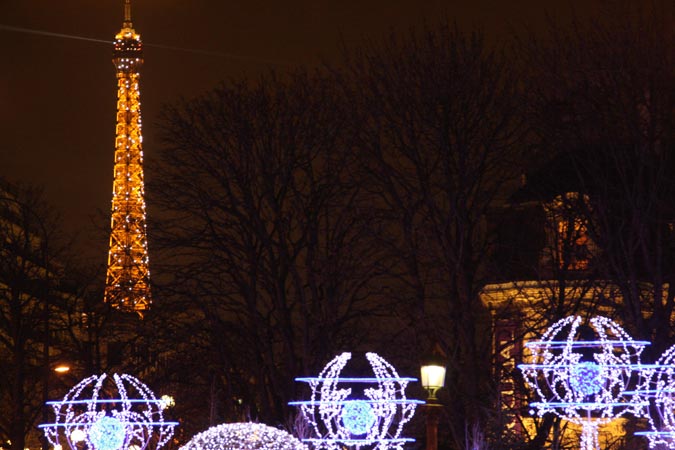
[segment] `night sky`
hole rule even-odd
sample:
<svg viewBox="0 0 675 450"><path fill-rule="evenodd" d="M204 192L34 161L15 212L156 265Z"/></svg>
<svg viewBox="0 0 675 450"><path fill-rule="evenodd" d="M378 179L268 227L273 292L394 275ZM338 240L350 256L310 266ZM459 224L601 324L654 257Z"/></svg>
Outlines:
<svg viewBox="0 0 675 450"><path fill-rule="evenodd" d="M47 200L62 214L67 231L80 234L79 245L102 265L107 256L107 239L94 229L92 220L105 227L111 199L116 92L115 72L111 61L112 39L121 26L123 15L123 0L0 0L0 51L3 56L0 73L0 176L44 187ZM260 0L238 1L216 0L132 0L132 23L146 45L141 83L145 165L159 152L154 123L163 103L197 95L227 78L254 77L270 69L285 71L298 66L310 67L324 60L337 61L341 39L349 45L385 36L390 30L402 30L446 17L463 29L482 28L491 40L500 40L513 29L522 29L524 24L539 26L546 14L568 18L573 10L581 16L588 14L587 1L497 0L448 1L436 0ZM15 28L104 40L108 43L79 40L19 31ZM187 51L163 47L193 49Z"/></svg>

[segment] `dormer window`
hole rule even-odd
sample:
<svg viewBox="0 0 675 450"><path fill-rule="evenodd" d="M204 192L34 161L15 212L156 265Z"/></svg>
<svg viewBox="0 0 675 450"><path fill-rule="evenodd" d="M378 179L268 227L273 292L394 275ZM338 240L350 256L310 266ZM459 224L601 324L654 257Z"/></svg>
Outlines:
<svg viewBox="0 0 675 450"><path fill-rule="evenodd" d="M544 205L547 221L548 248L546 257L552 265L560 269L579 271L588 270L593 253L594 245L590 238L588 228L589 206L588 197L575 192L570 192L558 196L551 202Z"/></svg>

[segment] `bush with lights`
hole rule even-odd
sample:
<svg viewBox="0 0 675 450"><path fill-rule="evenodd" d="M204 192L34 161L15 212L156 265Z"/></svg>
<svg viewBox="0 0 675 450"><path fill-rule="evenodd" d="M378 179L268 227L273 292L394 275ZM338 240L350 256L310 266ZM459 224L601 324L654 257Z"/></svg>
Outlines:
<svg viewBox="0 0 675 450"><path fill-rule="evenodd" d="M287 432L263 424L251 423L230 423L212 427L196 435L186 444L180 450L260 450L264 449L275 450L308 450L307 446Z"/></svg>

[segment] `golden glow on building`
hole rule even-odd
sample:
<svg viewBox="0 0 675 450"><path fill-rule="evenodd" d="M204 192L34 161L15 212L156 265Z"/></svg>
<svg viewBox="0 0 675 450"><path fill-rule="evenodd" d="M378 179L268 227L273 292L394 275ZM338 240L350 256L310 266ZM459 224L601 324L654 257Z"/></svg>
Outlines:
<svg viewBox="0 0 675 450"><path fill-rule="evenodd" d="M114 163L114 175L112 201L111 230L104 300L114 307L127 311L134 311L141 314L148 309L151 302L146 227L146 210L144 198L144 183L139 82L140 70L143 62L141 37L132 27L130 0L124 0L124 20L121 31L115 36L113 56L117 77L117 117Z"/></svg>

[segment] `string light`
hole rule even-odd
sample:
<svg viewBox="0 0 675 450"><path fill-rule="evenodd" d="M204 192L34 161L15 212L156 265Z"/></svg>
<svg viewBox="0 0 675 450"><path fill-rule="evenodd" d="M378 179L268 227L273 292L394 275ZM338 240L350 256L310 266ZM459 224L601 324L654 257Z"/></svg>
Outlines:
<svg viewBox="0 0 675 450"><path fill-rule="evenodd" d="M572 371L570 380L571 388L578 394L586 396L598 393L602 389L603 379L600 367L597 363L589 361L582 361L572 368Z"/></svg>
<svg viewBox="0 0 675 450"><path fill-rule="evenodd" d="M255 450L259 449L272 450L307 450L307 446L287 432L263 424L253 423L232 423L218 425L196 435L179 450Z"/></svg>
<svg viewBox="0 0 675 450"><path fill-rule="evenodd" d="M643 368L645 381L638 391L650 401L650 406L647 410L647 415L651 430L634 433L648 438L650 448L660 448L675 449L675 345L664 352L655 364Z"/></svg>
<svg viewBox="0 0 675 450"><path fill-rule="evenodd" d="M641 416L647 403L638 389L644 376L640 356L648 341L634 341L625 331L614 322L604 317L595 317L590 320L588 326L583 324L583 319L578 316L571 316L554 323L542 337L541 341L534 341L524 344L531 352L530 363L518 365L527 382L535 391L540 401L531 403L535 413L541 416L547 413L553 413L565 419L582 426L581 450L599 449L598 426L628 413L632 413Z"/></svg>
<svg viewBox="0 0 675 450"><path fill-rule="evenodd" d="M375 353L366 353L366 357L374 373L375 377L340 377L341 373L351 358L351 353L346 352L337 356L325 366L318 377L302 377L295 380L308 383L311 389L310 400L290 402L289 404L298 406L314 433L316 437L302 440L311 443L318 448L329 450L338 450L346 446L370 446L378 450L401 449L406 442L413 442L414 439L401 437L403 426L413 417L416 405L425 402L406 398L405 391L408 383L417 379L400 377L391 365ZM356 397L352 396L353 390L364 384L377 387L365 387Z"/></svg>
<svg viewBox="0 0 675 450"><path fill-rule="evenodd" d="M373 426L377 419L373 411L373 409L368 402L361 400L344 402L341 413L341 419L346 429L351 433L355 435L362 435L367 433Z"/></svg>
<svg viewBox="0 0 675 450"><path fill-rule="evenodd" d="M91 426L88 432L88 439L93 445L96 450L118 450L124 443L127 435L125 425L117 418L104 415L94 422Z"/></svg>
<svg viewBox="0 0 675 450"><path fill-rule="evenodd" d="M69 391L61 401L51 401L46 403L53 408L55 418L54 422L39 425L46 437L53 446L62 445L62 439L74 450L83 443L93 450L116 450L136 446L141 450L147 446L154 435L156 439L156 449L161 448L171 437L177 422L168 422L163 419L164 400L158 400L150 389L136 378L126 374L109 376L103 374L84 379Z"/></svg>

